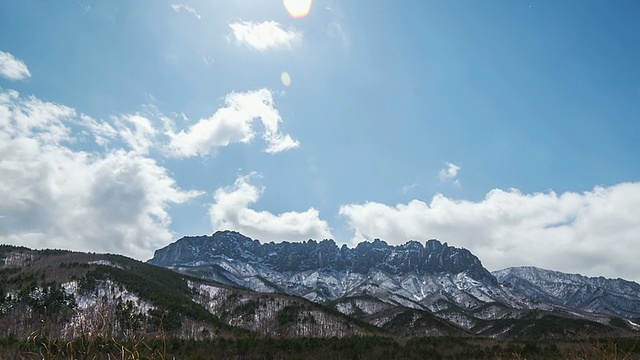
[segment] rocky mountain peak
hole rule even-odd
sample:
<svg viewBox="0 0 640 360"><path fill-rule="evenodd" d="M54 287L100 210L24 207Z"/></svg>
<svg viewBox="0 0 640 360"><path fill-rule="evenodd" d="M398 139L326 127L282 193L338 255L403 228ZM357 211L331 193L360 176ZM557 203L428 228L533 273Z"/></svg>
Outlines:
<svg viewBox="0 0 640 360"><path fill-rule="evenodd" d="M435 239L431 239L426 242L426 244L425 248L428 253L439 252L443 247L447 247L447 243L444 243L444 245L439 241Z"/></svg>
<svg viewBox="0 0 640 360"><path fill-rule="evenodd" d="M489 283L497 283L496 279L482 265L479 259L467 250L449 246L437 240L430 240L424 245L416 240L394 246L380 239L376 239L370 242L361 242L353 248L343 245L339 248L333 240L323 240L319 242L312 240L299 243L282 242L261 243L234 231L219 231L210 236L185 237L157 251L149 262L156 265L171 266L211 262L217 259L226 258L258 265L280 272L298 272L311 270L344 271L367 274L373 271L381 271L394 275L413 273L419 274L458 273L466 272L469 276L479 281Z"/></svg>

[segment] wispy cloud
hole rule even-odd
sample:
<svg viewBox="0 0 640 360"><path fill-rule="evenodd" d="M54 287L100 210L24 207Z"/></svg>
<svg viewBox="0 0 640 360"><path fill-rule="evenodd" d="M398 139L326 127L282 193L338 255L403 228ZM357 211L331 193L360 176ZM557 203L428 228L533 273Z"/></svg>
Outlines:
<svg viewBox="0 0 640 360"><path fill-rule="evenodd" d="M199 20L202 18L200 14L193 8L190 6L182 4L172 4L171 6L173 10L177 13L181 11L183 11L192 15L198 19Z"/></svg>
<svg viewBox="0 0 640 360"><path fill-rule="evenodd" d="M301 241L309 239L323 239L332 237L328 223L320 219L318 210L311 208L302 212L291 211L279 214L274 214L267 211L256 211L249 207L258 201L265 188L254 185L249 181L257 175L253 173L246 176L239 177L232 186L216 189L214 196L214 201L209 210L210 219L214 229L226 229L237 230L251 237L266 241Z"/></svg>
<svg viewBox="0 0 640 360"><path fill-rule="evenodd" d="M286 30L277 22L273 21L269 21L258 23L247 21L240 22L229 24L236 42L250 47L259 51L264 51L277 48L289 47L295 42L301 40L301 34L294 30Z"/></svg>
<svg viewBox="0 0 640 360"><path fill-rule="evenodd" d="M249 143L255 138L254 121L258 119L262 122L264 130L262 137L267 145L265 151L269 153L276 153L299 147L299 142L287 134L283 134L278 130L282 119L274 104L272 91L266 89L259 90L242 93L230 93L225 100L225 107L218 109L209 119L202 119L186 130L182 130L178 133L168 133L171 138L170 147L174 157L187 157L210 154L218 147L226 146L232 143Z"/></svg>
<svg viewBox="0 0 640 360"><path fill-rule="evenodd" d="M326 2L325 9L331 13L331 19L327 26L327 33L329 37L342 43L343 48L347 48L350 47L351 42L349 37L345 19L344 12L342 9L342 4L338 1L329 0Z"/></svg>
<svg viewBox="0 0 640 360"><path fill-rule="evenodd" d="M336 21L332 21L328 26L328 35L332 38L340 40L340 41L345 48L349 47L350 43L349 37L344 29L344 25L340 22Z"/></svg>
<svg viewBox="0 0 640 360"><path fill-rule="evenodd" d="M126 115L118 117L114 117L113 119L117 127L118 134L122 139L132 150L138 154L147 154L152 146L154 146L154 138L158 133L149 119L139 114L133 115Z"/></svg>
<svg viewBox="0 0 640 360"><path fill-rule="evenodd" d="M22 61L14 57L11 53L0 51L0 76L4 77L10 80L22 80L26 78L31 77L31 75L25 63Z"/></svg>
<svg viewBox="0 0 640 360"><path fill-rule="evenodd" d="M446 182L455 179L461 169L461 166L451 163L446 162L448 163L445 163L445 168L441 169L438 176L441 181Z"/></svg>
<svg viewBox="0 0 640 360"><path fill-rule="evenodd" d="M416 183L411 183L413 184L406 185L402 187L402 192L405 196L406 195L414 189L420 184Z"/></svg>

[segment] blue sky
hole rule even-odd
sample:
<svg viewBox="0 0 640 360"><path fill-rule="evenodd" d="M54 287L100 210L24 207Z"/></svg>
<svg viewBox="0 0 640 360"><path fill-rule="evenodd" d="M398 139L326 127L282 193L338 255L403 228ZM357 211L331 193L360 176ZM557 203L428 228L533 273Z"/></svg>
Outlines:
<svg viewBox="0 0 640 360"><path fill-rule="evenodd" d="M228 227L264 241L299 241L331 237L341 244L381 238L390 243L436 238L471 249L491 270L514 265L533 265L565 271L640 279L640 268L634 255L640 248L640 168L637 164L640 128L640 5L635 1L411 1L359 1L314 0L307 16L293 18L280 0L178 1L78 1L58 2L10 0L0 2L0 198L0 241L31 246L117 252L146 260L154 250L184 235L204 234Z"/></svg>

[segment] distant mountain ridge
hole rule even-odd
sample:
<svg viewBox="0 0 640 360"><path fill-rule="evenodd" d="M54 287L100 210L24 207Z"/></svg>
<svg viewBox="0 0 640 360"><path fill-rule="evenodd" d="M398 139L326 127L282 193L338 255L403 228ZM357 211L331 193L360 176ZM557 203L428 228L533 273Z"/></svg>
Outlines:
<svg viewBox="0 0 640 360"><path fill-rule="evenodd" d="M637 317L640 312L640 284L622 279L610 279L602 277L588 277L577 274L570 274L528 266L503 269L492 273L501 283L508 284L514 289L538 300L560 305L593 313L607 313L624 317Z"/></svg>

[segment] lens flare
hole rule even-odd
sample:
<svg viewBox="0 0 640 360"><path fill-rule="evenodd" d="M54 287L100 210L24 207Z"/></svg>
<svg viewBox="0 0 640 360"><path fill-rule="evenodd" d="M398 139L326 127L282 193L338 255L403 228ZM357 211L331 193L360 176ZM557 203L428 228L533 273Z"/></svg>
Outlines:
<svg viewBox="0 0 640 360"><path fill-rule="evenodd" d="M290 86L291 84L291 79L290 75L286 72L282 72L281 77L281 82L286 86Z"/></svg>
<svg viewBox="0 0 640 360"><path fill-rule="evenodd" d="M313 0L284 0L284 5L289 14L294 18L301 18L306 16L309 14L312 4Z"/></svg>

